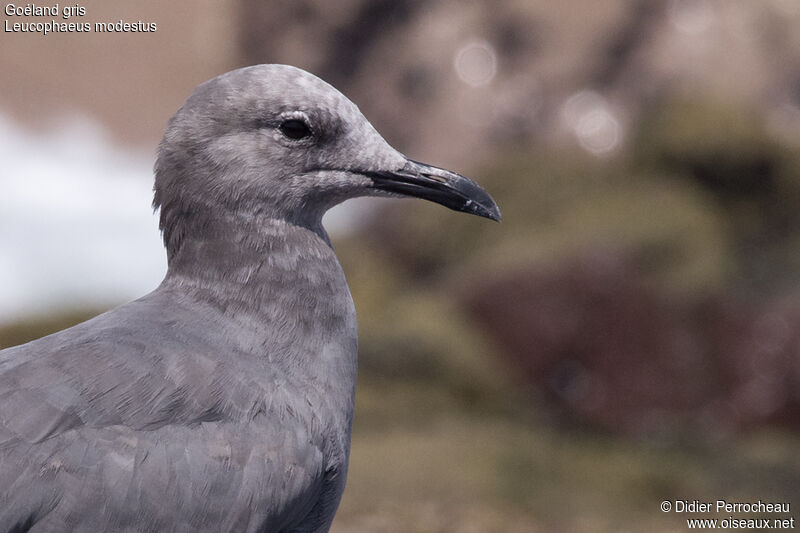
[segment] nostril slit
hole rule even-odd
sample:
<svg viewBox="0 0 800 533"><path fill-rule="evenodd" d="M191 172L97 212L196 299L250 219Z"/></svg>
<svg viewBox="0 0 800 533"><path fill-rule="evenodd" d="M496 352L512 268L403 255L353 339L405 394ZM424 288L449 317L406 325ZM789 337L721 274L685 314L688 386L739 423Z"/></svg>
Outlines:
<svg viewBox="0 0 800 533"><path fill-rule="evenodd" d="M425 173L421 174L427 178L431 179L440 183L446 183L446 182L445 178L436 175Z"/></svg>

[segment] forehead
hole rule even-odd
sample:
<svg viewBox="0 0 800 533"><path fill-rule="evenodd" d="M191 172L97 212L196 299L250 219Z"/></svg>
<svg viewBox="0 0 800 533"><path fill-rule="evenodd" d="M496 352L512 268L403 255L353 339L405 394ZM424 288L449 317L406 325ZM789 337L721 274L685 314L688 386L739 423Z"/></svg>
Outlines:
<svg viewBox="0 0 800 533"><path fill-rule="evenodd" d="M319 78L297 68L280 65L260 65L229 72L200 85L187 102L192 107L199 107L213 115L217 112L232 113L242 112L264 114L278 114L289 111L302 111L315 114L334 115L347 117L359 114L358 108L336 89Z"/></svg>

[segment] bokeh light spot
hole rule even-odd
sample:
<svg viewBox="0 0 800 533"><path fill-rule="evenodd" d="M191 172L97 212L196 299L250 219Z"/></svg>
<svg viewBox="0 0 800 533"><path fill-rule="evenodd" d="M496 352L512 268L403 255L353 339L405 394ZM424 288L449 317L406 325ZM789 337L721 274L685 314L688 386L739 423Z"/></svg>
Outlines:
<svg viewBox="0 0 800 533"><path fill-rule="evenodd" d="M606 100L596 92L588 90L583 90L570 97L563 106L562 115L568 126L575 134L581 146L588 151L596 155L606 154L616 149L620 144L622 135L621 130L621 125Z"/></svg>
<svg viewBox="0 0 800 533"><path fill-rule="evenodd" d="M669 5L668 12L669 19L676 29L682 33L690 35L697 35L702 33L709 29L715 20L716 15L712 6L707 0L672 0Z"/></svg>
<svg viewBox="0 0 800 533"><path fill-rule="evenodd" d="M458 50L454 58L454 68L459 78L465 83L473 87L479 87L487 85L494 79L497 71L497 56L494 47L484 40L474 40L467 43Z"/></svg>

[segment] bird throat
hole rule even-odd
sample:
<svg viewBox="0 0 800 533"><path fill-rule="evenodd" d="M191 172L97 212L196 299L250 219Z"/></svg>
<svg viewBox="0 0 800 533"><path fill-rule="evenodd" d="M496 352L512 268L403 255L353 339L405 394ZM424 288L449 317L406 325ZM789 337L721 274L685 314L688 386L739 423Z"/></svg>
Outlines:
<svg viewBox="0 0 800 533"><path fill-rule="evenodd" d="M256 321L277 321L277 314L284 314L287 308L295 311L291 316L280 319L293 329L293 334L302 336L305 331L319 327L319 322L337 322L342 315L352 313L352 301L343 272L326 235L281 220L252 218L213 228L204 228L201 239L186 234L180 247L171 259L164 283L212 306L227 315L236 315Z"/></svg>

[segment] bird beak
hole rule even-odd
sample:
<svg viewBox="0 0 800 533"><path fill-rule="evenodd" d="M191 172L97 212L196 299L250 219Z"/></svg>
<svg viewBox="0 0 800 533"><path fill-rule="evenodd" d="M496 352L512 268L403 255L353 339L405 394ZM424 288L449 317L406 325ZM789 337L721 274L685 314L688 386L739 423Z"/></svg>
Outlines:
<svg viewBox="0 0 800 533"><path fill-rule="evenodd" d="M393 171L369 171L362 173L373 179L373 187L378 190L420 198L435 202L451 209L476 215L497 221L501 220L500 210L490 195L481 187L473 181L454 172L411 160L407 162L401 169Z"/></svg>

